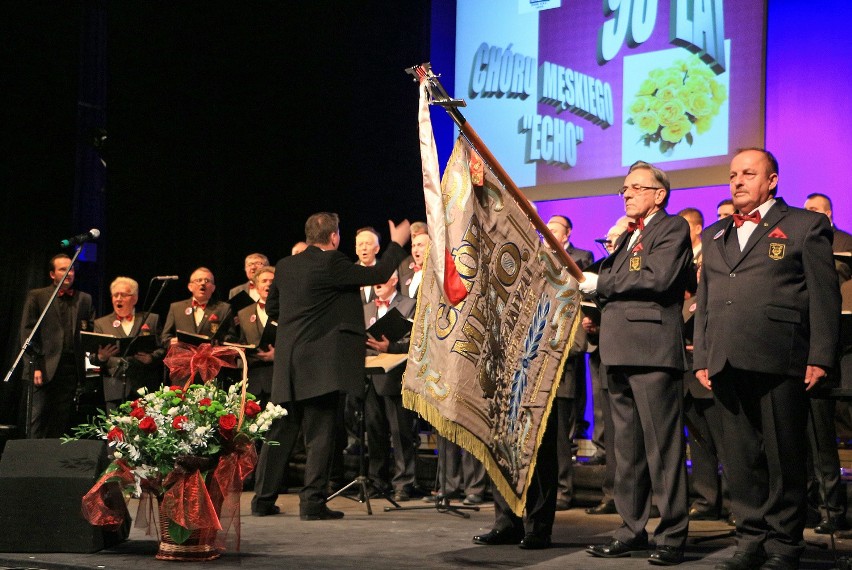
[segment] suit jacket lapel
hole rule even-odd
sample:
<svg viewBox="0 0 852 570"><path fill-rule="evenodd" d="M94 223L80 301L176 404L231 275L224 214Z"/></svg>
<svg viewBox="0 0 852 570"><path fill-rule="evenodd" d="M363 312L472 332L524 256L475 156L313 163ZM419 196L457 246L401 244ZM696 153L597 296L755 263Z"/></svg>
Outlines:
<svg viewBox="0 0 852 570"><path fill-rule="evenodd" d="M660 210L653 217L649 223L645 226L633 247L643 243L648 243L650 238L659 226L660 221L669 215L664 210ZM617 267L613 266L613 271L619 271L621 268L631 256L633 252L626 252L615 259L614 265L617 264ZM617 248L613 255L619 255L629 241L629 234Z"/></svg>
<svg viewBox="0 0 852 570"><path fill-rule="evenodd" d="M729 269L733 267L736 262L738 262L740 256L738 240L732 219L729 219L726 226L722 229L723 233L718 239L713 239L724 261L727 265ZM728 250L728 245L736 250L732 252Z"/></svg>

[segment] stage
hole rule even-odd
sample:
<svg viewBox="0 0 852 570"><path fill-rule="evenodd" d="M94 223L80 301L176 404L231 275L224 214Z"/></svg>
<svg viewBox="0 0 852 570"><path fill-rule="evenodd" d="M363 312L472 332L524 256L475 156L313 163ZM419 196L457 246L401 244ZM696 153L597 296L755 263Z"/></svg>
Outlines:
<svg viewBox="0 0 852 570"><path fill-rule="evenodd" d="M538 551L523 550L515 546L484 547L472 544L471 536L490 530L494 515L492 504L485 504L479 512L470 511L470 519L431 510L384 512L385 500L372 500L373 516L368 515L364 504L340 497L332 501L330 507L346 512L345 518L337 521L301 521L298 516L298 495L283 494L277 502L283 514L260 518L249 515L252 492L242 494L242 548L240 553L227 552L219 560L203 563L169 562L154 560L157 543L138 529L132 529L130 539L113 548L92 554L0 553L0 568L88 569L167 568L249 568L256 570L287 568L357 568L363 570L411 568L459 568L475 566L481 568L637 569L650 567L645 557L608 560L592 558L584 552L585 545L605 541L620 521L617 515L592 516L577 508L557 513L552 548ZM734 539L724 538L693 544L695 538L727 532L730 528L722 521L701 521L690 524L690 539L683 568L711 568L734 553ZM804 569L835 568L830 551L809 546L801 563ZM852 556L852 538L837 539L839 555ZM806 541L827 545L830 539L807 530ZM417 500L401 504L405 506L425 504ZM658 519L650 519L649 530L654 527ZM135 513L136 501L131 501L131 513Z"/></svg>

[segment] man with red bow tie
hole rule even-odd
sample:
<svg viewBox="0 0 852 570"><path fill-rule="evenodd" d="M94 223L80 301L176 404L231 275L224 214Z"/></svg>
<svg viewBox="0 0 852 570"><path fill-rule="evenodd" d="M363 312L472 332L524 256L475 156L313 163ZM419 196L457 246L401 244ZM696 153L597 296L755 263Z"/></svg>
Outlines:
<svg viewBox="0 0 852 570"><path fill-rule="evenodd" d="M416 442L413 429L415 418L414 414L402 406L401 385L404 366L400 366L388 374L376 374L371 377L372 382L365 403L365 418L370 449L369 474L374 487L381 492L389 492L392 486L395 501L409 501L415 482L415 456ZM374 285L375 300L364 306L365 327L369 328L394 307L406 318L413 319L416 306L416 301L397 292L398 275L395 271L391 278L385 283ZM410 341L409 335L393 343L383 336L379 339L367 338L368 354L383 353L403 354L408 352ZM393 446L394 469L392 474L388 466L389 444Z"/></svg>
<svg viewBox="0 0 852 570"><path fill-rule="evenodd" d="M73 289L75 274L70 257L64 254L58 254L49 261L49 274L54 284L47 287L31 290L28 294L24 306L21 327L21 340L25 340L31 333L38 319L48 302L56 286L61 283L59 293L45 316L31 344L31 357L24 367L24 378L33 380L32 418L28 431L29 438L58 438L67 432L70 426L77 388L85 379L84 353L80 344L80 330L90 330L93 317L92 300L89 294Z"/></svg>
<svg viewBox="0 0 852 570"><path fill-rule="evenodd" d="M216 288L214 276L210 270L205 267L199 267L192 273L188 284L188 288L192 295L190 299L172 303L169 310L161 337L162 345L167 348L177 342L177 330L215 338L219 340L225 339L233 319L230 315L230 305L224 302L210 300Z"/></svg>
<svg viewBox="0 0 852 570"><path fill-rule="evenodd" d="M694 366L697 379L713 393L723 427L721 457L730 490L732 508L737 520L737 550L734 557L715 567L727 570L754 568L796 569L805 545L803 534L806 518L807 440L808 394L834 365L839 332L840 297L832 252L832 228L827 216L792 207L776 196L778 181L778 162L766 149L750 148L737 151L730 164L730 190L737 213L710 226L703 232L703 261L695 319Z"/></svg>
<svg viewBox="0 0 852 570"><path fill-rule="evenodd" d="M104 397L108 412L126 400L135 398L138 390L143 387L154 391L162 384L162 361L165 351L159 350L152 353L134 351L132 345L128 354L122 355L116 344L109 344L101 347L92 360L101 367L104 389ZM137 316L135 309L138 299L139 284L133 279L126 277L117 277L110 285L111 298L114 312L94 321L94 332L122 338L153 335L157 334L159 316L151 313L144 315L144 323L142 316Z"/></svg>
<svg viewBox="0 0 852 570"><path fill-rule="evenodd" d="M259 293L259 301L244 308L238 312L238 319L240 334L240 343L255 345L258 350L247 356L249 368L248 377L248 391L257 397L260 404L264 407L271 393L272 369L274 358L274 345L260 346L262 336L266 326L271 326L266 311L266 302L270 287L274 281L275 267L265 266L256 271L253 278L254 290Z"/></svg>
<svg viewBox="0 0 852 570"><path fill-rule="evenodd" d="M679 216L669 216L665 210L670 194L670 184L666 173L650 164L640 161L632 165L619 192L624 202L626 215L634 219L626 233L618 238L614 252L602 262L598 275L587 273L579 288L588 294L596 290L602 307L599 343L601 360L607 370L607 381L613 421L613 450L615 454L615 506L624 523L614 533L610 542L589 547L586 551L596 557L610 558L631 556L635 551L647 551L650 542L646 528L650 515L652 492L662 517L654 532L655 551L647 558L651 564L672 565L681 563L688 530L687 488L682 409L683 390L682 374L686 367L681 310L685 292L693 271L688 222Z"/></svg>

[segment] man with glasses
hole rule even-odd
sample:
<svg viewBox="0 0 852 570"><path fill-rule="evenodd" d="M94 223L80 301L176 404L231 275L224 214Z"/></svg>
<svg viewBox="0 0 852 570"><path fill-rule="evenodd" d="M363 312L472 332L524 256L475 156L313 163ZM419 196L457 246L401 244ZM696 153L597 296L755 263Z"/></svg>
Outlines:
<svg viewBox="0 0 852 570"><path fill-rule="evenodd" d="M92 359L94 363L100 366L103 379L105 403L108 411L116 409L119 404L135 396L139 388L146 387L150 390L158 389L162 381L162 360L164 355L162 349L152 353L134 351L132 345L129 354L121 354L116 344L101 346ZM151 313L137 317L135 307L138 301L138 283L129 277L117 277L110 286L113 313L94 320L94 332L122 338L141 336L156 335L159 324L159 315Z"/></svg>
<svg viewBox="0 0 852 570"><path fill-rule="evenodd" d="M253 279L257 271L264 267L269 266L269 262L267 256L261 253L251 253L245 259L244 268L247 279L247 281L240 285L231 289L228 296L229 300L242 291L244 291L256 302L260 300L260 295L256 287Z"/></svg>
<svg viewBox="0 0 852 570"><path fill-rule="evenodd" d="M224 302L210 300L216 288L214 276L210 270L205 267L199 267L191 275L188 286L191 298L171 304L161 337L162 345L167 348L177 342L177 330L218 339L224 339L233 320L230 314L230 305Z"/></svg>
<svg viewBox="0 0 852 570"><path fill-rule="evenodd" d="M601 359L607 370L607 381L613 420L613 447L616 463L614 496L616 508L623 521L608 544L590 546L586 551L596 557L611 558L631 556L634 551L647 551L649 542L645 528L650 517L652 491L661 516L654 534L655 550L648 559L651 564L672 565L683 562L683 550L688 530L687 488L682 413L682 373L686 365L682 335L681 308L692 268L692 251L687 220L665 213L671 187L667 175L653 165L640 161L632 165L620 191L627 215L635 220L624 235L618 239L613 254L603 261L598 275L586 273L581 288L585 293L596 290L602 307L599 344Z"/></svg>

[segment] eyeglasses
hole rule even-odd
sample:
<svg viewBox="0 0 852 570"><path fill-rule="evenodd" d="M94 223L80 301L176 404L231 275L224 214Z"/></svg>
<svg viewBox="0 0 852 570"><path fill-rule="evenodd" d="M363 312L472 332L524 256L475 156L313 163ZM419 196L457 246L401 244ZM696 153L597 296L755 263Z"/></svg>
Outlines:
<svg viewBox="0 0 852 570"><path fill-rule="evenodd" d="M212 283L212 279L208 278L195 278L197 279L192 279L190 282L194 284L201 284Z"/></svg>
<svg viewBox="0 0 852 570"><path fill-rule="evenodd" d="M661 187L655 187L643 186L636 184L629 186L625 186L621 187L618 191L618 195L623 196L628 190L632 190L634 193L638 193L642 191L649 190L658 190L663 188Z"/></svg>
<svg viewBox="0 0 852 570"><path fill-rule="evenodd" d="M135 296L133 293L129 293L117 292L116 293L112 293L112 298L116 298L117 299L134 297Z"/></svg>

